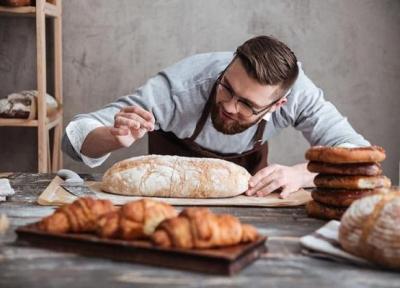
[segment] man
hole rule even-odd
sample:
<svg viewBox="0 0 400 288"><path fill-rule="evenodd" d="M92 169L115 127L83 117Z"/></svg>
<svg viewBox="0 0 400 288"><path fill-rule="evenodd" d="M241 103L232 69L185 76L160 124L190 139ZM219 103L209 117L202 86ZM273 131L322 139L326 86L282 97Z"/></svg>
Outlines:
<svg viewBox="0 0 400 288"><path fill-rule="evenodd" d="M268 140L284 128L290 125L301 131L311 145L340 146L338 145L365 146L369 144L362 136L356 133L347 121L332 104L324 100L323 94L304 73L293 52L283 43L271 37L265 36L258 36L247 41L237 48L235 53L225 52L202 54L189 57L162 71L148 81L131 95L122 97L100 110L93 113L78 115L68 125L63 140L63 150L76 160L82 161L90 167L99 166L108 156L111 151L130 146L150 131L149 153L154 154L171 154L198 157L216 157L234 162L247 168L253 176L250 180L247 195L264 196L280 188L280 196L284 197L302 187L313 186L313 179L315 175L307 171L305 163L292 166L286 166L274 164L267 166Z"/></svg>

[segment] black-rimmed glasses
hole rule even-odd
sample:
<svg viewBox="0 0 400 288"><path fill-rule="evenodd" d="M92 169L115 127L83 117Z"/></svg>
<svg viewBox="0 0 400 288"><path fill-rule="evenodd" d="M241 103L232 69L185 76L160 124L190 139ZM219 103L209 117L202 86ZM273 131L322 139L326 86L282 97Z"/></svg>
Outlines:
<svg viewBox="0 0 400 288"><path fill-rule="evenodd" d="M235 107L237 112L246 117L249 117L253 115L258 115L261 113L266 111L274 105L280 100L284 97L282 97L272 103L258 110L257 110L250 104L244 99L239 96L237 96L233 90L219 79L217 79L216 83L222 88L221 99L224 102L228 102L235 98Z"/></svg>

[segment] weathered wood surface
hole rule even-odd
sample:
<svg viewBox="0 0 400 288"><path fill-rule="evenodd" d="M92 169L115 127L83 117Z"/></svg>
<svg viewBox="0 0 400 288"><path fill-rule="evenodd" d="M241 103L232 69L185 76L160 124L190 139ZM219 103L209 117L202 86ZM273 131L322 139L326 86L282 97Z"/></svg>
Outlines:
<svg viewBox="0 0 400 288"><path fill-rule="evenodd" d="M291 208L276 208L212 207L212 211L232 213L243 221L254 225L264 234L269 235L268 247L269 251L259 260L234 277L222 276L214 276L175 270L87 257L24 246L14 245L16 227L36 221L52 212L54 208L38 206L35 201L54 176L50 174L33 174L21 173L8 176L16 193L8 201L0 204L0 213L6 213L11 222L11 227L5 235L0 236L0 287L140 287L211 287L215 286L224 287L361 287L399 287L400 277L398 273L355 266L321 259L311 258L301 253L299 238L319 228L324 222L306 217L303 207ZM85 175L87 180L94 178ZM100 175L95 175L94 179L98 179Z"/></svg>

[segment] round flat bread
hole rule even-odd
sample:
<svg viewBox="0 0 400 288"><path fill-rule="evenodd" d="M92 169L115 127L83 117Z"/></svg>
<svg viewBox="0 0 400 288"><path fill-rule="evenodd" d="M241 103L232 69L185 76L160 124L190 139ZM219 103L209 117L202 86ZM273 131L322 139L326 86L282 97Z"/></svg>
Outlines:
<svg viewBox="0 0 400 288"><path fill-rule="evenodd" d="M386 155L384 149L378 146L360 147L354 148L334 147L318 146L314 146L307 150L305 156L307 160L321 162L342 164L345 163L366 163L381 162L385 159Z"/></svg>
<svg viewBox="0 0 400 288"><path fill-rule="evenodd" d="M347 208L339 207L328 206L320 203L314 200L310 201L306 204L306 211L308 216L314 218L331 220L333 219L337 220L340 220Z"/></svg>
<svg viewBox="0 0 400 288"><path fill-rule="evenodd" d="M390 179L383 175L377 176L353 176L339 175L341 176L334 175L330 175L318 174L314 179L314 183L317 187L339 189L371 189L383 187L390 187L391 183Z"/></svg>
<svg viewBox="0 0 400 288"><path fill-rule="evenodd" d="M387 193L388 189L384 188L370 189L355 190L337 189L329 189L315 188L311 194L312 198L320 203L331 206L340 207L347 207L351 205L354 201L366 196L372 195L380 193Z"/></svg>
<svg viewBox="0 0 400 288"><path fill-rule="evenodd" d="M382 175L382 170L380 163L362 163L340 164L334 164L330 163L318 162L310 161L307 167L310 172L325 174L349 175L373 176Z"/></svg>

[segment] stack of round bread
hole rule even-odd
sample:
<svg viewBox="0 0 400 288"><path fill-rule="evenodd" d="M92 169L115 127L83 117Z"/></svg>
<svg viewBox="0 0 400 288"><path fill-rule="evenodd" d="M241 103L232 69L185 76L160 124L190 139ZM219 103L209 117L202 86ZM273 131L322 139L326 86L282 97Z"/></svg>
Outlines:
<svg viewBox="0 0 400 288"><path fill-rule="evenodd" d="M386 187L391 187L390 179L383 175L380 163L384 160L386 156L383 148L376 146L353 148L316 146L309 149L306 153L306 159L310 161L308 165L308 170L318 174L314 180L316 186L311 195L313 200L306 204L306 208L308 215L312 217L324 219L335 219L339 220L343 214L352 202L365 196L384 192Z"/></svg>
<svg viewBox="0 0 400 288"><path fill-rule="evenodd" d="M373 195L356 201L346 212L342 217L339 232L339 241L343 249L350 253L364 258L381 266L396 269L400 269L400 228L399 224L400 218L400 189L392 188L390 193Z"/></svg>

